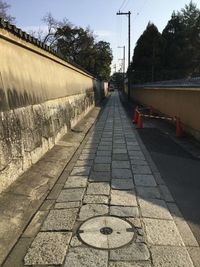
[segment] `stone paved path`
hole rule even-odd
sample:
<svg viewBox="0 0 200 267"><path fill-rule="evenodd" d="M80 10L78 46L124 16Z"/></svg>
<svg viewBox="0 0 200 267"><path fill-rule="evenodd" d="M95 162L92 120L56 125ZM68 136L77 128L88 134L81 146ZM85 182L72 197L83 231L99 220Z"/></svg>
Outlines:
<svg viewBox="0 0 200 267"><path fill-rule="evenodd" d="M14 251L15 258L19 257L18 251L24 255L24 266L43 266L88 267L188 267L195 267L186 248L191 247L199 247L188 226L183 219L167 188L149 159L145 153L145 149L137 138L137 134L126 115L119 99L118 93L114 92L108 102L94 128L87 138L85 145L77 158L73 163L70 175L63 176L59 181L50 195L36 214L20 239ZM82 222L99 215L117 216L124 219L135 227L134 237L131 242L122 247L109 250L90 247L77 238L77 230ZM91 224L86 237L94 244L101 245L105 236L93 235ZM130 235L121 235L121 240L129 239ZM116 239L113 244L120 244L120 240ZM122 226L115 225L118 230Z"/></svg>

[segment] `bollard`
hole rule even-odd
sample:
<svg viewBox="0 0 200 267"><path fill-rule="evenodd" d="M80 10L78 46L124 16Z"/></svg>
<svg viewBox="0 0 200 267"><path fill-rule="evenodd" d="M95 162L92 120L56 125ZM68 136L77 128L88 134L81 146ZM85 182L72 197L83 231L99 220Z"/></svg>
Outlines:
<svg viewBox="0 0 200 267"><path fill-rule="evenodd" d="M137 127L138 129L142 129L143 127L143 123L141 114L140 113L138 114Z"/></svg>
<svg viewBox="0 0 200 267"><path fill-rule="evenodd" d="M135 123L137 123L138 119L138 112L137 108L139 107L136 107L134 113L134 117L132 122Z"/></svg>
<svg viewBox="0 0 200 267"><path fill-rule="evenodd" d="M183 131L181 123L180 118L176 117L176 137L179 138L183 136Z"/></svg>

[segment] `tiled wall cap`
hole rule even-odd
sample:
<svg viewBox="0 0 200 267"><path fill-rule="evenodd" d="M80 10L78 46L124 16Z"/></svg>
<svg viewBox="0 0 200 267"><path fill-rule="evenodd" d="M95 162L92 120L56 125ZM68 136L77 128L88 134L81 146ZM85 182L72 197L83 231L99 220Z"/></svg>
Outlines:
<svg viewBox="0 0 200 267"><path fill-rule="evenodd" d="M36 45L46 51L69 63L75 67L76 67L83 71L89 75L94 76L82 67L77 64L71 60L68 60L62 56L54 49L53 49L44 43L40 41L36 38L29 34L12 24L2 18L0 18L0 28L3 28L17 36L22 39L33 44L34 45Z"/></svg>

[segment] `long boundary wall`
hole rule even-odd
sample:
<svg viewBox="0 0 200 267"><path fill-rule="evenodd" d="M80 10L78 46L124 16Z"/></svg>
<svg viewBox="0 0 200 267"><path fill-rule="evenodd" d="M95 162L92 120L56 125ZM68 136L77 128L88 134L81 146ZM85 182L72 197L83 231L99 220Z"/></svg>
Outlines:
<svg viewBox="0 0 200 267"><path fill-rule="evenodd" d="M200 88L132 88L131 93L131 97L148 106L151 106L162 113L173 117L175 116L180 117L182 123L185 131L191 134L198 140L200 140Z"/></svg>
<svg viewBox="0 0 200 267"><path fill-rule="evenodd" d="M37 161L72 127L95 105L95 101L98 102L103 95L103 89L104 85L97 80L88 73L77 67L61 59L51 50L36 39L30 36L13 26L2 22L2 19L0 22L0 192L6 189L21 174Z"/></svg>

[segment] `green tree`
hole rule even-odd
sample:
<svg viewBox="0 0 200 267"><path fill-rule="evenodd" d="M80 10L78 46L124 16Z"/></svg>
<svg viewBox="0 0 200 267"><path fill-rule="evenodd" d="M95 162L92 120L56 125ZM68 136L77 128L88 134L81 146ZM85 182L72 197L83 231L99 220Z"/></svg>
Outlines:
<svg viewBox="0 0 200 267"><path fill-rule="evenodd" d="M42 20L47 26L47 32L45 33L40 31L31 33L36 37L39 37L39 39L51 47L57 50L58 54L66 60L77 64L85 69L91 73L99 79L104 80L108 80L110 76L110 67L112 59L112 52L109 43L102 41L96 42L95 37L92 31L88 28L84 29L81 27L77 27L72 24L65 18L61 21L54 19L51 13L47 13Z"/></svg>
<svg viewBox="0 0 200 267"><path fill-rule="evenodd" d="M185 27L187 44L186 49L186 54L187 56L186 61L188 62L187 67L188 76L189 75L194 75L195 71L199 68L200 64L199 59L200 51L199 53L200 48L199 43L200 45L200 10L198 9L196 4L191 1L188 5L185 5L185 8L181 10L182 19Z"/></svg>
<svg viewBox="0 0 200 267"><path fill-rule="evenodd" d="M156 26L152 23L149 22L145 30L138 40L135 46L133 59L130 66L129 71L132 78L131 78L133 82L142 83L142 82L153 81L158 80L160 77L160 73L162 54L162 40L161 35L158 30Z"/></svg>
<svg viewBox="0 0 200 267"><path fill-rule="evenodd" d="M85 69L89 71L94 69L94 64L95 64L93 59L94 51L94 39L93 35L90 31L89 29L84 30L83 28L79 27L71 27L68 25L63 26L65 27L59 28L58 28L55 34L55 36L57 39L57 49L60 54L67 60L73 61L74 62L85 68Z"/></svg>
<svg viewBox="0 0 200 267"><path fill-rule="evenodd" d="M171 18L168 22L162 33L162 35L164 43L164 49L162 66L163 70L163 80L167 79L180 78L187 72L186 69L186 51L187 41L185 29L185 26L183 22L181 14L178 11L177 13L173 12Z"/></svg>
<svg viewBox="0 0 200 267"><path fill-rule="evenodd" d="M108 80L110 75L110 66L112 59L112 52L110 48L110 44L106 42L102 41L96 42L93 34L89 28L85 30L80 27L71 27L68 25L64 26L64 27L57 29L55 36L57 39L57 50L65 59L70 60L76 63L84 68L88 71L95 75L99 79L104 80Z"/></svg>
<svg viewBox="0 0 200 267"><path fill-rule="evenodd" d="M95 57L94 68L94 73L99 79L108 81L110 76L111 68L111 63L113 58L112 53L112 51L108 42L102 41L100 41L94 45L94 52Z"/></svg>
<svg viewBox="0 0 200 267"><path fill-rule="evenodd" d="M116 88L121 89L123 88L124 84L124 74L120 72L115 72L110 78L110 82L114 84Z"/></svg>
<svg viewBox="0 0 200 267"><path fill-rule="evenodd" d="M173 12L171 17L162 33L164 41L164 56L163 69L164 77L168 79L181 78L185 78L189 76L194 75L195 72L199 72L200 46L200 11L192 1L187 5L179 12Z"/></svg>

